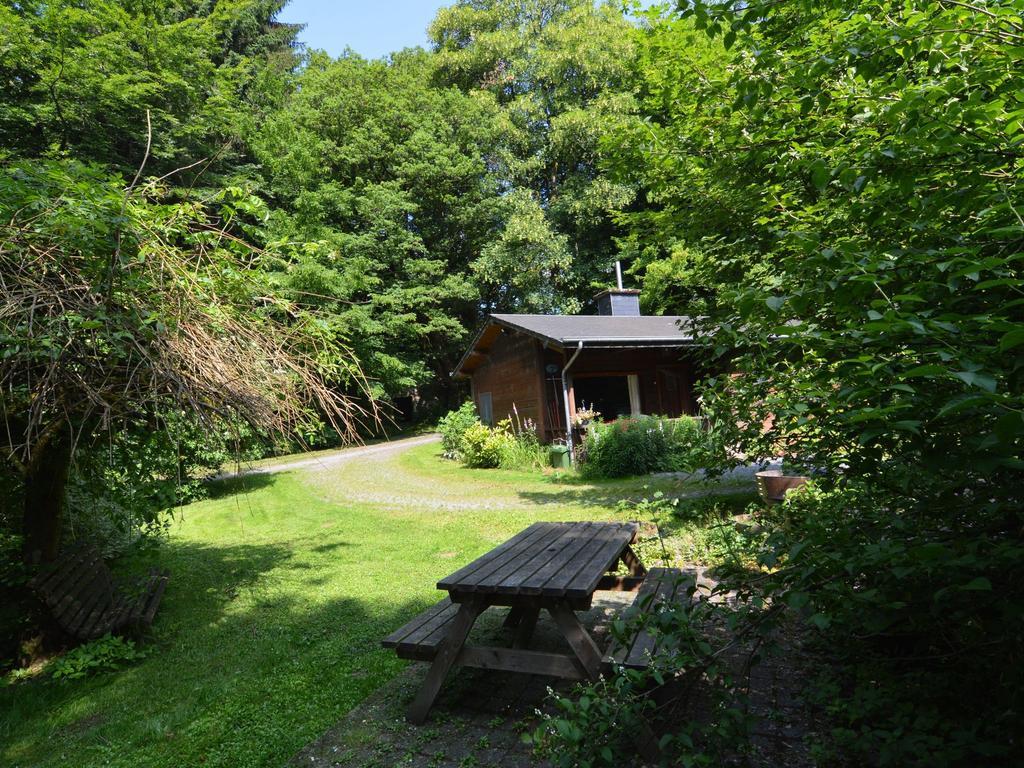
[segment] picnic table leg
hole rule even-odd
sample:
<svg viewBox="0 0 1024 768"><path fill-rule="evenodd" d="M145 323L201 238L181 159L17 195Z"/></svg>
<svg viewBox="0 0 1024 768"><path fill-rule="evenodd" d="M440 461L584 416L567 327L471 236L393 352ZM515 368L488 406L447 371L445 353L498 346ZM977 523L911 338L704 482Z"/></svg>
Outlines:
<svg viewBox="0 0 1024 768"><path fill-rule="evenodd" d="M448 673L455 662L476 619L485 607L481 601L473 600L462 603L447 635L440 645L433 662L414 700L407 710L407 719L414 724L420 724L424 722Z"/></svg>
<svg viewBox="0 0 1024 768"><path fill-rule="evenodd" d="M631 546L627 546L623 552L620 559L629 570L631 575L637 577L644 577L647 573L646 569L634 551Z"/></svg>
<svg viewBox="0 0 1024 768"><path fill-rule="evenodd" d="M548 610L571 647L586 674L590 680L597 680L600 674L602 655L596 644L581 623L573 610L563 603L557 603L550 606Z"/></svg>
<svg viewBox="0 0 1024 768"><path fill-rule="evenodd" d="M521 649L526 647L532 637L539 615L540 609L536 607L528 607L522 609L522 613L513 643L513 649Z"/></svg>
<svg viewBox="0 0 1024 768"><path fill-rule="evenodd" d="M511 628L519 626L524 616L524 609L521 605L516 605L511 607L503 623L503 628Z"/></svg>

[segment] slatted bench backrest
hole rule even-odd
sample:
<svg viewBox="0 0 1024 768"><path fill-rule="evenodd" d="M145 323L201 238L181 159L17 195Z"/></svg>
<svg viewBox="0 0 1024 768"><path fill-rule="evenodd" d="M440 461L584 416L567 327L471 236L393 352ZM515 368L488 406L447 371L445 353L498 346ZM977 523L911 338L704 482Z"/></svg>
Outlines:
<svg viewBox="0 0 1024 768"><path fill-rule="evenodd" d="M68 633L77 636L88 636L92 628L100 623L112 611L116 598L115 585L111 574L98 551L90 547L72 553L52 568L38 575L31 583L32 588L41 596L57 622Z"/></svg>

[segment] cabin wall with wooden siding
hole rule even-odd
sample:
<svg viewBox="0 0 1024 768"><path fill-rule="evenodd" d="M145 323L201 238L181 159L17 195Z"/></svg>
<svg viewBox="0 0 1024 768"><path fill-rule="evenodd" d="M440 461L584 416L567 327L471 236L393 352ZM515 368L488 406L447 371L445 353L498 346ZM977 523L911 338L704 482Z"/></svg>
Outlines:
<svg viewBox="0 0 1024 768"><path fill-rule="evenodd" d="M541 366L540 343L535 339L525 335L503 333L491 346L487 360L472 373L473 396L479 412L480 395L487 392L491 394L493 416L496 422L513 415L513 404L522 420L528 418L537 423L539 434L543 436L543 419L540 384L543 373Z"/></svg>

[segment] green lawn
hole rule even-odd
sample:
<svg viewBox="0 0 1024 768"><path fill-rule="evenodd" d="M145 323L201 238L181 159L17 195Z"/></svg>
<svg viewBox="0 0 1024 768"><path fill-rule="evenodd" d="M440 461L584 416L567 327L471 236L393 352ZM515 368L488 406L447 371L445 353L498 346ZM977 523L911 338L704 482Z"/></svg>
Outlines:
<svg viewBox="0 0 1024 768"><path fill-rule="evenodd" d="M377 645L384 635L439 597L433 582L537 519L614 519L617 499L680 489L680 480L624 481L594 485L555 476L492 470L467 470L439 459L437 445L425 445L384 457L352 459L338 466L234 480L219 497L182 508L168 542L148 557L171 570L172 578L154 629L155 654L131 668L80 681L56 683L44 675L0 689L0 764L7 766L279 766L400 669L403 663Z"/></svg>

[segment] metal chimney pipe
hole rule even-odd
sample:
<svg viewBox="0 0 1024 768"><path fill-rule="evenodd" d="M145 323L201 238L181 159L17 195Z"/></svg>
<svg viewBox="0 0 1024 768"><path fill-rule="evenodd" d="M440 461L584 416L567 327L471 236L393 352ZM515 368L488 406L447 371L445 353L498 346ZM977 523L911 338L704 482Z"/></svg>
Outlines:
<svg viewBox="0 0 1024 768"><path fill-rule="evenodd" d="M623 290L623 284L621 268L621 263L618 259L615 265L616 269L617 287L619 290Z"/></svg>

